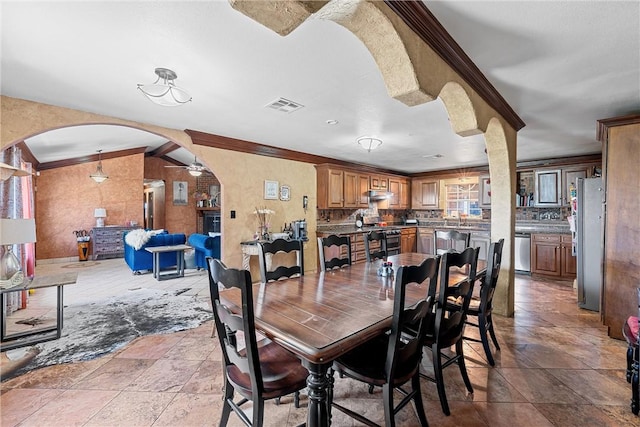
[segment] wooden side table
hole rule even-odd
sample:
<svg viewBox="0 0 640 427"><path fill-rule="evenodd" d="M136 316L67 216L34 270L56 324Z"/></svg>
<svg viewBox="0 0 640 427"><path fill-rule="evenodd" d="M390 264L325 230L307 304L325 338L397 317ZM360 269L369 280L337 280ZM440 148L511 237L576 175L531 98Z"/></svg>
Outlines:
<svg viewBox="0 0 640 427"><path fill-rule="evenodd" d="M24 284L10 288L0 289L0 308L1 312L0 321L0 351L6 351L12 349L60 338L63 325L63 286L76 283L77 277L77 273L73 272L46 276L36 276L32 281L25 280ZM5 294L12 292L19 292L49 287L57 286L56 321L56 325L30 331L7 334L6 330L7 326L7 316L5 304Z"/></svg>

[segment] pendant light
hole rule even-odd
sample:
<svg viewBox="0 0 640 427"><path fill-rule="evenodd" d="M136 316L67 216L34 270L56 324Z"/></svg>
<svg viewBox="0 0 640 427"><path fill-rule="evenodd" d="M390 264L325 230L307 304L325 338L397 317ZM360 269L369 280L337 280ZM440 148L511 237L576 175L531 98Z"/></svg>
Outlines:
<svg viewBox="0 0 640 427"><path fill-rule="evenodd" d="M92 178L95 182L100 183L104 182L109 177L103 171L102 167L101 158L101 151L103 150L97 150L98 154L98 163L96 172L90 174L90 178Z"/></svg>

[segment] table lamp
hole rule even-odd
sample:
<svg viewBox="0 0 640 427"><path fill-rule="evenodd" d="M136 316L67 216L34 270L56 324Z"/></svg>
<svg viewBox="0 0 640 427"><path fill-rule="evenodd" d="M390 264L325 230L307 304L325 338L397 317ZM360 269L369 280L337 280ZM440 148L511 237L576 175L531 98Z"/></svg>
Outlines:
<svg viewBox="0 0 640 427"><path fill-rule="evenodd" d="M106 209L104 208L96 208L94 211L94 216L96 219L96 227L104 227L105 223L105 222L104 218L108 215L106 215Z"/></svg>
<svg viewBox="0 0 640 427"><path fill-rule="evenodd" d="M35 219L6 219L2 218L0 221L0 243L4 248L4 253L0 261L0 289L8 288L22 284L24 280L24 274L22 270L20 262L12 251L12 245L36 242Z"/></svg>

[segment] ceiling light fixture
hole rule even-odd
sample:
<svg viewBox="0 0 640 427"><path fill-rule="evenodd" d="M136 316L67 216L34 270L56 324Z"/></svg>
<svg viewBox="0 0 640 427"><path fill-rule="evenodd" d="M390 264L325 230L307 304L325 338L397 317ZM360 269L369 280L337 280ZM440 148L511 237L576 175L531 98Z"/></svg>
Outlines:
<svg viewBox="0 0 640 427"><path fill-rule="evenodd" d="M107 175L103 172L101 160L101 151L103 150L97 150L98 154L98 163L96 172L90 174L90 178L92 178L95 182L100 183L101 183L108 179L108 175Z"/></svg>
<svg viewBox="0 0 640 427"><path fill-rule="evenodd" d="M381 146L382 145L382 141L380 139L372 137L364 136L359 138L358 138L356 142L363 148L370 152L375 149Z"/></svg>
<svg viewBox="0 0 640 427"><path fill-rule="evenodd" d="M155 73L158 77L154 83L150 84L138 84L137 87L147 98L158 105L167 106L178 106L191 101L192 97L187 91L175 85L174 80L178 77L174 71L164 68L156 68Z"/></svg>

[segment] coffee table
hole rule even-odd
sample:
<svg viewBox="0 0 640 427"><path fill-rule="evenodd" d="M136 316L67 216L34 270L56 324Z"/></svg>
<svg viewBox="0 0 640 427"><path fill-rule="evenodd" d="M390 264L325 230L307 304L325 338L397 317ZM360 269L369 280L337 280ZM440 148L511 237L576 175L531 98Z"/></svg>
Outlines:
<svg viewBox="0 0 640 427"><path fill-rule="evenodd" d="M178 245L146 247L145 249L153 254L153 276L156 280L160 281L184 276L185 263L184 260L184 251L191 248L191 246L183 244ZM160 268L160 253L176 252L176 270L161 275Z"/></svg>

